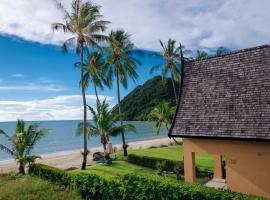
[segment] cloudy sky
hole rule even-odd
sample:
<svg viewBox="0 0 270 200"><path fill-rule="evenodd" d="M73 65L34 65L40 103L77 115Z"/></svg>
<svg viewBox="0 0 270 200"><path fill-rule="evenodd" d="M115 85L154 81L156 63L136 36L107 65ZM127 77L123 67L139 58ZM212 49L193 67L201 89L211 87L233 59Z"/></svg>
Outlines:
<svg viewBox="0 0 270 200"><path fill-rule="evenodd" d="M60 33L52 33L50 26L51 22L62 21L62 13L56 9L53 0L18 0L14 1L6 0L0 0L0 121L8 121L23 118L27 120L81 119L81 110L80 91L78 86L79 74L77 70L72 67L74 62L79 59L72 53L64 55L59 51L59 45L68 37ZM102 12L106 20L111 21L110 29L122 28L132 34L132 40L138 48L159 51L158 39L165 40L170 37L182 42L188 49L215 49L220 46L224 46L232 50L255 46L270 43L270 27L267 23L270 19L270 0L264 0L154 0L96 0L95 2L102 6ZM149 73L149 67L161 61L151 58L142 58L143 66L137 67L140 77L136 83L130 83L128 90L123 90L123 97L137 85L152 77ZM99 92L102 97L106 96L111 105L115 104L115 87L111 90L107 89ZM90 87L88 93L89 104L94 104L93 91ZM70 0L60 0L69 9Z"/></svg>

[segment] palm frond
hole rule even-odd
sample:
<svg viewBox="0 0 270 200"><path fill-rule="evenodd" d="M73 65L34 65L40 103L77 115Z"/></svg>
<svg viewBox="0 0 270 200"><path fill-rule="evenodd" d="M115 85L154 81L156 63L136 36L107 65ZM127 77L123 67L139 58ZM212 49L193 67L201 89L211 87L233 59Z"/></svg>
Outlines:
<svg viewBox="0 0 270 200"><path fill-rule="evenodd" d="M1 129L0 130L0 135L3 135L4 136L10 141L13 139Z"/></svg>
<svg viewBox="0 0 270 200"><path fill-rule="evenodd" d="M1 144L0 145L0 150L4 151L12 156L14 156L14 152L9 148Z"/></svg>

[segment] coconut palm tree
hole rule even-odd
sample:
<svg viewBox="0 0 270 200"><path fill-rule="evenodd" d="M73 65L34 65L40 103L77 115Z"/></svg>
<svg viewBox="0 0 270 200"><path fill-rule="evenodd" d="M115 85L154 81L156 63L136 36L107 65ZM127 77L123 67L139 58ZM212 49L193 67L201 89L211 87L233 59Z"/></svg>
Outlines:
<svg viewBox="0 0 270 200"><path fill-rule="evenodd" d="M106 152L106 146L109 140L110 135L111 136L116 136L122 133L122 132L129 131L136 132L136 128L131 124L117 125L116 121L118 118L118 116L114 115L111 110L110 112L109 109L109 105L110 104L106 103L106 98L102 103L98 100L97 99L96 106L96 111L93 107L89 106L88 105L89 109L93 116L93 123L89 123L88 126L88 132L89 136L96 136L96 135L100 136L101 142L102 145L104 150L104 155ZM82 131L82 127L81 123L79 123L77 131L77 135L81 135Z"/></svg>
<svg viewBox="0 0 270 200"><path fill-rule="evenodd" d="M108 54L107 58L108 76L112 78L114 77L116 78L117 90L118 104L118 108L119 116L121 116L121 109L120 100L121 96L120 91L120 84L125 88L127 88L127 79L130 78L134 81L137 79L138 75L136 71L136 66L141 64L139 60L134 57L134 54L136 51L133 44L130 39L130 35L123 30L117 30L115 31L111 31L108 38L108 47L104 49ZM126 145L124 132L121 133L124 153L124 156L127 156L127 145ZM121 126L123 123L122 118L120 118Z"/></svg>
<svg viewBox="0 0 270 200"><path fill-rule="evenodd" d="M168 131L170 127L172 122L173 117L175 113L176 107L174 106L170 106L170 104L169 103L165 101L160 101L157 106L149 113L148 117L148 121L153 122L154 120L155 124L155 128L158 136L160 132L162 126L165 126Z"/></svg>
<svg viewBox="0 0 270 200"><path fill-rule="evenodd" d="M162 51L158 54L152 54L163 58L163 59L165 63L164 65L160 64L153 66L150 70L151 74L152 73L156 70L157 70L162 66L163 66L162 71L162 78L163 82L164 82L167 75L169 73L171 77L173 87L176 103L177 105L177 101L178 97L177 95L175 81L179 80L179 66L181 62L179 58L180 52L180 47L176 47L176 41L172 39L170 39L167 41L167 45L166 43L161 41L161 39L159 42L162 48Z"/></svg>
<svg viewBox="0 0 270 200"><path fill-rule="evenodd" d="M105 67L106 63L102 53L101 51L92 51L88 56L87 64L84 64L85 69L84 79L83 77L84 82L84 86L87 87L89 86L89 82L91 82L93 84L95 92L96 98L96 99L100 99L98 97L97 87L101 89L102 90L104 89L104 85L109 87L110 88L112 84L111 79L107 76ZM76 62L78 63L75 63L75 67L80 67L80 62ZM82 84L81 81L82 81L81 79L80 84Z"/></svg>
<svg viewBox="0 0 270 200"><path fill-rule="evenodd" d="M36 158L40 158L39 156L31 155L32 151L37 143L44 137L45 137L48 132L48 129L39 129L39 126L36 124L29 125L28 128L23 120L18 120L16 125L15 134L12 136L10 136L2 130L0 128L0 135L4 136L9 142L11 146L12 147L8 147L2 144L0 144L0 150L4 151L13 157L19 164L19 173L24 174L25 174L25 166L28 162L29 164L33 162L34 162Z"/></svg>
<svg viewBox="0 0 270 200"><path fill-rule="evenodd" d="M220 47L216 50L216 54L217 56L222 55L229 52L229 51L230 50L225 47Z"/></svg>
<svg viewBox="0 0 270 200"><path fill-rule="evenodd" d="M58 8L63 12L64 16L64 23L53 23L52 26L53 30L62 30L66 33L72 36L64 42L62 47L63 51L67 51L69 47L75 44L76 46L76 51L80 56L80 62L81 80L85 79L84 78L84 71L83 61L84 51L87 45L91 47L95 47L99 48L99 43L107 39L107 37L101 33L106 30L106 25L110 22L102 20L103 17L100 13L100 6L96 5L89 1L84 2L81 0L72 0L71 10L70 14L64 7L61 3L57 2ZM83 156L82 169L85 169L87 161L88 150L87 147L87 107L84 81L82 81L81 88L82 95L83 101L83 111L84 133L84 149Z"/></svg>
<svg viewBox="0 0 270 200"><path fill-rule="evenodd" d="M195 59L204 59L208 57L208 56L207 52L206 52L202 50L197 50L196 52Z"/></svg>

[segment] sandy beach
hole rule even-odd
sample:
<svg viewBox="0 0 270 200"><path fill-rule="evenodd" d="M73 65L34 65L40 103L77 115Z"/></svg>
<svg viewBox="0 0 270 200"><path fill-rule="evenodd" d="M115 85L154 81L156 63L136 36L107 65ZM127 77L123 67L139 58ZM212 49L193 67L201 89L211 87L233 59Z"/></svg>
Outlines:
<svg viewBox="0 0 270 200"><path fill-rule="evenodd" d="M43 154L42 159L38 159L37 162L38 163L46 164L52 166L64 169L74 168L78 168L81 166L82 158L80 151L80 150L76 151L68 151L55 153L44 155ZM149 148L149 147L153 146L170 145L168 144L174 141L166 137L167 138L164 138L148 140L132 142L129 143L129 149ZM17 171L18 166L17 166L15 161L13 160L9 160L5 161L0 161L0 173L17 172L18 170ZM91 153L90 153L88 157L88 161L88 165L95 163L92 160L92 156L94 152L102 151L104 150L101 147L97 148L90 148ZM114 145L113 146L118 148L116 149L121 149L121 145Z"/></svg>

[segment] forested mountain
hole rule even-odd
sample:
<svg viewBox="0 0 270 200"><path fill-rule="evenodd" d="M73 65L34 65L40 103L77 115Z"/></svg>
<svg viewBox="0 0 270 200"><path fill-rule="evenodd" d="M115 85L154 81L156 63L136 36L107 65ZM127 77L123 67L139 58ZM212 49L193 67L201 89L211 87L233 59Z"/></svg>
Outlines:
<svg viewBox="0 0 270 200"><path fill-rule="evenodd" d="M147 120L147 117L150 111L156 106L158 102L164 100L168 102L173 106L175 106L175 100L172 83L170 78L165 79L165 84L163 84L161 76L157 76L147 81L142 85L138 86L124 98L121 102L121 110L123 114L123 119L126 121L143 121ZM118 107L117 105L113 109L113 111L116 115L118 112ZM176 85L179 86L179 84L177 81ZM177 90L178 92L178 87Z"/></svg>

